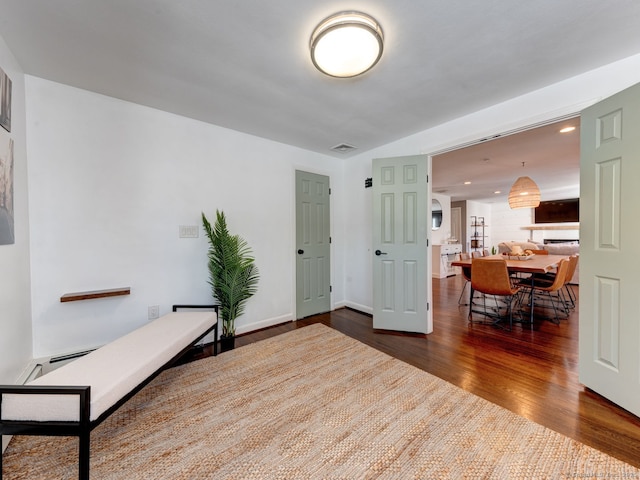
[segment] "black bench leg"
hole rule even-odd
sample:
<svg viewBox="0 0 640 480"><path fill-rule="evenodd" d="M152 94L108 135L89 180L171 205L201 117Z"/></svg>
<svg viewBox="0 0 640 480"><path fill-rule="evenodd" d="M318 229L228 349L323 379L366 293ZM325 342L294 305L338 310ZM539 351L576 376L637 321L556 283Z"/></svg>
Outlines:
<svg viewBox="0 0 640 480"><path fill-rule="evenodd" d="M89 480L90 472L90 431L80 433L79 440L79 480Z"/></svg>

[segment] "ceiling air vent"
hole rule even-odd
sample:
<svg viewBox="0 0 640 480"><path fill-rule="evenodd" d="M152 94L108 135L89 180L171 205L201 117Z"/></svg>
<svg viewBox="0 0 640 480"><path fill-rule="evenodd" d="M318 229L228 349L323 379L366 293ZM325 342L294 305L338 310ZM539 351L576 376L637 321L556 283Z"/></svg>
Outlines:
<svg viewBox="0 0 640 480"><path fill-rule="evenodd" d="M349 144L343 143L341 143L331 148L332 151L334 151L342 153L346 153L353 150L357 149L357 147Z"/></svg>

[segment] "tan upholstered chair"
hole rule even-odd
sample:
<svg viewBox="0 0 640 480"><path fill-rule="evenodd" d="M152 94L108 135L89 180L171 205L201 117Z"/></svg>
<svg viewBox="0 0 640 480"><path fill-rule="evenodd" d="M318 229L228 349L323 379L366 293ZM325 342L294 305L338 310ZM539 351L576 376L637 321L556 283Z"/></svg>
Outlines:
<svg viewBox="0 0 640 480"><path fill-rule="evenodd" d="M468 303L463 303L463 299L465 291L467 286L471 280L471 267L461 267L462 275L465 281L461 292L458 301L458 305L463 306L468 306ZM459 256L460 260L468 260L472 257L467 253L460 253Z"/></svg>
<svg viewBox="0 0 640 480"><path fill-rule="evenodd" d="M554 317L545 317L549 320L556 324L559 324L560 318L559 311L561 311L567 319L569 312L569 308L564 299L561 293L566 281L568 282L567 276L569 267L569 260L563 258L558 265L557 271L551 283L547 281L535 279L533 285L526 286L525 281L521 285L522 288L529 288L529 295L536 295L535 305L543 307L551 307L554 313Z"/></svg>
<svg viewBox="0 0 640 480"><path fill-rule="evenodd" d="M478 310L474 310L475 305L470 300L469 311L469 323L488 323L485 321L474 322L472 313L478 313L484 316L492 319L491 324L495 325L507 318L509 321L509 329L512 329L513 319L513 304L521 287L512 285L505 260L501 258L489 257L485 258L476 258L472 260L471 275L471 288L470 299L473 299L474 292L478 291L485 294L482 311ZM496 307L488 307L486 303L486 298L487 294L495 297L500 297L504 300L506 311L506 315L501 314L503 309L496 298Z"/></svg>
<svg viewBox="0 0 640 480"><path fill-rule="evenodd" d="M565 303L571 308L575 308L577 299L573 290L572 291L571 282L576 272L578 265L579 258L579 254L574 254L569 259L569 264L566 276L563 290L566 292Z"/></svg>
<svg viewBox="0 0 640 480"><path fill-rule="evenodd" d="M579 253L569 257L567 269L562 290L559 293L563 300L567 308L573 309L576 305L576 297L570 284L573 277L577 269L579 257ZM543 275L536 275L534 282L535 285L543 287L548 287L555 281L557 274L557 269L555 272L551 272Z"/></svg>

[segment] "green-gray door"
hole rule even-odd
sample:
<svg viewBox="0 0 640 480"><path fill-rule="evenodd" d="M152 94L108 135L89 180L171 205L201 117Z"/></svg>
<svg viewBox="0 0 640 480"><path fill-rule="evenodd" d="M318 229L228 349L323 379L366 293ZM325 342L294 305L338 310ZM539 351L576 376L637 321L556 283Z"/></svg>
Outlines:
<svg viewBox="0 0 640 480"><path fill-rule="evenodd" d="M428 306L431 274L428 245L430 209L427 176L430 161L426 155L373 159L373 168L373 327L377 329L424 333L431 333L433 328Z"/></svg>
<svg viewBox="0 0 640 480"><path fill-rule="evenodd" d="M640 415L640 278L638 274L638 242L640 238L640 222L638 217L640 164L640 83L586 108L581 117L580 257L579 379L581 383L636 415Z"/></svg>
<svg viewBox="0 0 640 480"><path fill-rule="evenodd" d="M329 177L296 170L296 318L302 318L312 315L329 311L331 307L330 288L330 194Z"/></svg>

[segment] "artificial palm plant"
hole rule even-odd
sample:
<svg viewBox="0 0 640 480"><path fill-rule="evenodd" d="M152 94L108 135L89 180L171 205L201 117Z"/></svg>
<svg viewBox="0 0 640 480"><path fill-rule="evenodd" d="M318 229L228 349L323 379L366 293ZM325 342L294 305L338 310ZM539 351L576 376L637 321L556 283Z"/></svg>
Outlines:
<svg viewBox="0 0 640 480"><path fill-rule="evenodd" d="M204 213L202 213L203 225L209 241L208 258L209 282L212 287L212 293L219 305L219 312L223 325L222 338L235 337L235 319L243 313L248 299L256 293L259 277L259 272L250 248L245 240L238 235L231 235L228 230L224 212L216 210L216 221L213 227L207 219Z"/></svg>

